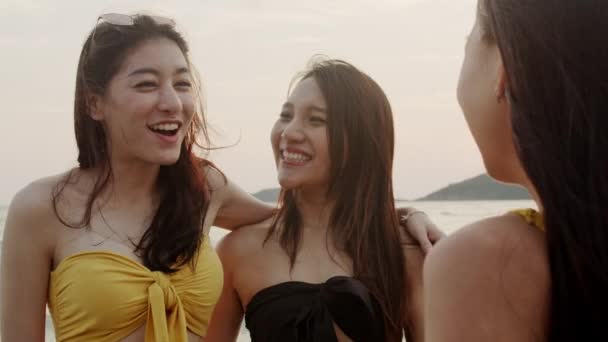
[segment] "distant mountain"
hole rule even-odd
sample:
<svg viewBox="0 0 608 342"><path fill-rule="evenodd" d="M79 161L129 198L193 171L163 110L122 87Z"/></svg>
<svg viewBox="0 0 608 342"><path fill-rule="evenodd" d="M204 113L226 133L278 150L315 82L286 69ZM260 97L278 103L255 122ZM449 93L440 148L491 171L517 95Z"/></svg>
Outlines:
<svg viewBox="0 0 608 342"><path fill-rule="evenodd" d="M269 189L264 189L253 194L253 196L262 201L267 202L277 202L279 196L280 190L279 188L273 188Z"/></svg>
<svg viewBox="0 0 608 342"><path fill-rule="evenodd" d="M435 201L450 200L448 201L467 200L509 200L532 199L526 189L520 186L506 184L495 181L487 175L483 174L467 180L449 185L424 197L417 200Z"/></svg>
<svg viewBox="0 0 608 342"><path fill-rule="evenodd" d="M510 185L498 182L484 174L463 181L458 183L451 184L422 198L416 199L422 201L436 201L481 200L510 200L531 199L527 191L522 186ZM265 202L276 202L280 192L280 188L272 188L268 189L264 189L252 195Z"/></svg>

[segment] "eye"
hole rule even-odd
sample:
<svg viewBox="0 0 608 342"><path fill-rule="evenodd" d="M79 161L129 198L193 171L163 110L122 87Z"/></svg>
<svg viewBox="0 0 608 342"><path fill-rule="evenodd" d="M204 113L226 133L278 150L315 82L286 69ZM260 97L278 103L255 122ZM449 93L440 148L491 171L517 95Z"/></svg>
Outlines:
<svg viewBox="0 0 608 342"><path fill-rule="evenodd" d="M316 124L322 124L326 123L326 122L325 118L318 116L311 116L309 120L313 123Z"/></svg>
<svg viewBox="0 0 608 342"><path fill-rule="evenodd" d="M151 88L156 87L157 84L155 82L151 81L143 81L138 83L134 86L137 88Z"/></svg>
<svg viewBox="0 0 608 342"><path fill-rule="evenodd" d="M187 81L180 81L175 84L176 87L184 89L188 89L192 88L192 86L191 82Z"/></svg>
<svg viewBox="0 0 608 342"><path fill-rule="evenodd" d="M280 113L280 120L284 121L288 121L292 118L292 114L284 111Z"/></svg>

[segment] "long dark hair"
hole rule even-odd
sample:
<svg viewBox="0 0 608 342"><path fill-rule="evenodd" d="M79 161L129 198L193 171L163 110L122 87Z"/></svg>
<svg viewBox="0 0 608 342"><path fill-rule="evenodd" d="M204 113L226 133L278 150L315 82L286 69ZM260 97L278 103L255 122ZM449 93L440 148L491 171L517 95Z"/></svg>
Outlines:
<svg viewBox="0 0 608 342"><path fill-rule="evenodd" d="M115 75L130 52L142 43L155 38L165 38L175 42L184 55L189 65L187 42L169 23L158 23L153 17L145 15L134 15L132 25L115 25L101 21L89 35L81 51L77 72L74 108L74 123L78 152L79 169L83 170L96 168L102 171L98 177L86 203L86 209L81 220L77 222L68 222L59 214L58 205L64 189L74 176L74 172L69 173L58 185L53 196L53 204L55 213L64 224L73 228L90 227L93 205L100 193L112 182L112 167L108 155L106 134L102 125L91 118L89 98L93 95L103 96L111 79ZM209 143L206 125L199 96L197 112L182 144L178 161L174 165L161 166L157 183L161 195L159 205L150 225L137 245L135 250L149 269L170 273L178 267L194 260L203 234L202 226L209 201L209 192L205 180L203 168L210 163L195 155L194 146L204 147ZM194 87L198 92L199 84L195 81ZM199 136L203 138L202 142L196 141Z"/></svg>
<svg viewBox="0 0 608 342"><path fill-rule="evenodd" d="M330 156L330 186L326 195L336 203L330 218L330 234L338 249L342 250L352 259L354 277L363 282L377 299L383 311L387 341L401 341L405 307L404 284L404 258L398 220L395 210L392 182L392 169L394 146L394 133L391 107L385 94L374 80L348 63L338 60L316 61L301 79L313 78L320 88L326 102L328 115L328 133ZM297 190L282 190L277 218L269 233L268 238L276 234L282 247L288 255L292 266L297 255L301 237L301 219L296 202Z"/></svg>
<svg viewBox="0 0 608 342"><path fill-rule="evenodd" d="M550 341L591 341L606 336L608 297L608 52L608 2L600 0L541 0L533 1L511 0L485 0L480 9L482 27L489 42L496 42L501 53L508 79L507 97L510 103L514 139L520 159L542 203L550 263L551 283L550 311L548 334Z"/></svg>

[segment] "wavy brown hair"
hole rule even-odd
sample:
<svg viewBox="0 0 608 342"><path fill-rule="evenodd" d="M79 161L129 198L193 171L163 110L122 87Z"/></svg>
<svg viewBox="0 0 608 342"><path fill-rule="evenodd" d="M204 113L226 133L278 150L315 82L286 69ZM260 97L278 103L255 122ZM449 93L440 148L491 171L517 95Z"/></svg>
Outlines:
<svg viewBox="0 0 608 342"><path fill-rule="evenodd" d="M377 83L368 76L347 62L336 60L316 61L301 79L313 78L320 88L327 105L327 131L330 155L330 186L327 191L327 197L335 203L331 214L328 233L338 249L346 253L353 261L353 276L363 282L378 301L384 316L386 341L401 341L406 301L404 293L405 279L404 260L399 223L395 212L392 176L394 145L394 133L392 113L388 99ZM296 202L297 190L282 190L277 218L267 237L277 236L282 247L288 254L292 267L299 249L301 237L301 219Z"/></svg>
<svg viewBox="0 0 608 342"><path fill-rule="evenodd" d="M188 45L182 36L170 24L157 22L152 16L139 14L133 16L133 25L116 25L105 22L98 23L87 38L81 51L77 72L74 108L74 124L78 153L78 166L80 170L97 169L101 171L88 198L82 219L78 222L68 222L59 214L58 205L65 186L71 182L75 172L70 172L58 185L53 196L53 204L56 215L66 225L73 228L90 228L94 202L105 188L112 185L112 167L108 154L106 133L101 123L91 118L89 98L93 95L104 96L109 83L129 54L140 45L152 39L165 38L174 42L183 53L192 71L193 69L188 57ZM157 182L160 195L160 202L151 223L138 243L135 250L149 269L169 273L175 271L177 267L193 261L198 249L203 233L202 225L209 202L209 193L204 175L204 167L211 164L205 160L196 156L194 148L208 146L209 142L200 96L197 111L181 146L179 158L175 164L161 166ZM194 89L198 94L200 89L198 82L194 82ZM197 137L201 137L203 142L197 141Z"/></svg>
<svg viewBox="0 0 608 342"><path fill-rule="evenodd" d="M479 10L481 22L488 43L497 45L501 53L508 80L507 94L510 105L514 140L520 160L542 203L551 276L550 313L548 331L549 341L584 341L601 340L606 333L608 298L608 59L608 2L600 0L481 0Z"/></svg>

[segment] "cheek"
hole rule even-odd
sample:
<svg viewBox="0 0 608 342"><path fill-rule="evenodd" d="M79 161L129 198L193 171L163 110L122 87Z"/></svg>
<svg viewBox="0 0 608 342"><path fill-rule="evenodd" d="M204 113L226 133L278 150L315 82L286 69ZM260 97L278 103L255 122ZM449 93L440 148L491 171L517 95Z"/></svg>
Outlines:
<svg viewBox="0 0 608 342"><path fill-rule="evenodd" d="M128 133L128 129L133 127L129 122L131 120L132 114L119 107L120 108L113 108L106 112L104 116L103 124L107 132L107 135L115 140L129 134Z"/></svg>
<svg viewBox="0 0 608 342"><path fill-rule="evenodd" d="M479 144L484 135L490 132L497 115L501 113L501 104L498 102L494 93L494 82L491 70L483 67L484 61L478 55L468 56L465 58L461 70L457 90L458 101L463 112L467 123L473 135Z"/></svg>
<svg viewBox="0 0 608 342"><path fill-rule="evenodd" d="M195 104L194 97L190 94L185 94L180 97L180 99L183 107L183 111L189 120L193 117L195 109Z"/></svg>
<svg viewBox="0 0 608 342"><path fill-rule="evenodd" d="M279 150L281 135L283 128L280 122L278 120L273 126L270 135L270 139L271 145L275 159L275 163L276 161L278 164L279 158Z"/></svg>
<svg viewBox="0 0 608 342"><path fill-rule="evenodd" d="M326 130L320 130L316 135L314 139L316 147L315 151L319 161L323 163L323 170L329 173L330 163L330 152L329 141L327 135Z"/></svg>
<svg viewBox="0 0 608 342"><path fill-rule="evenodd" d="M472 114L473 108L477 107L479 101L483 92L480 82L479 75L483 71L478 68L474 62L474 58L467 54L462 64L457 87L457 96L458 102L467 118Z"/></svg>

